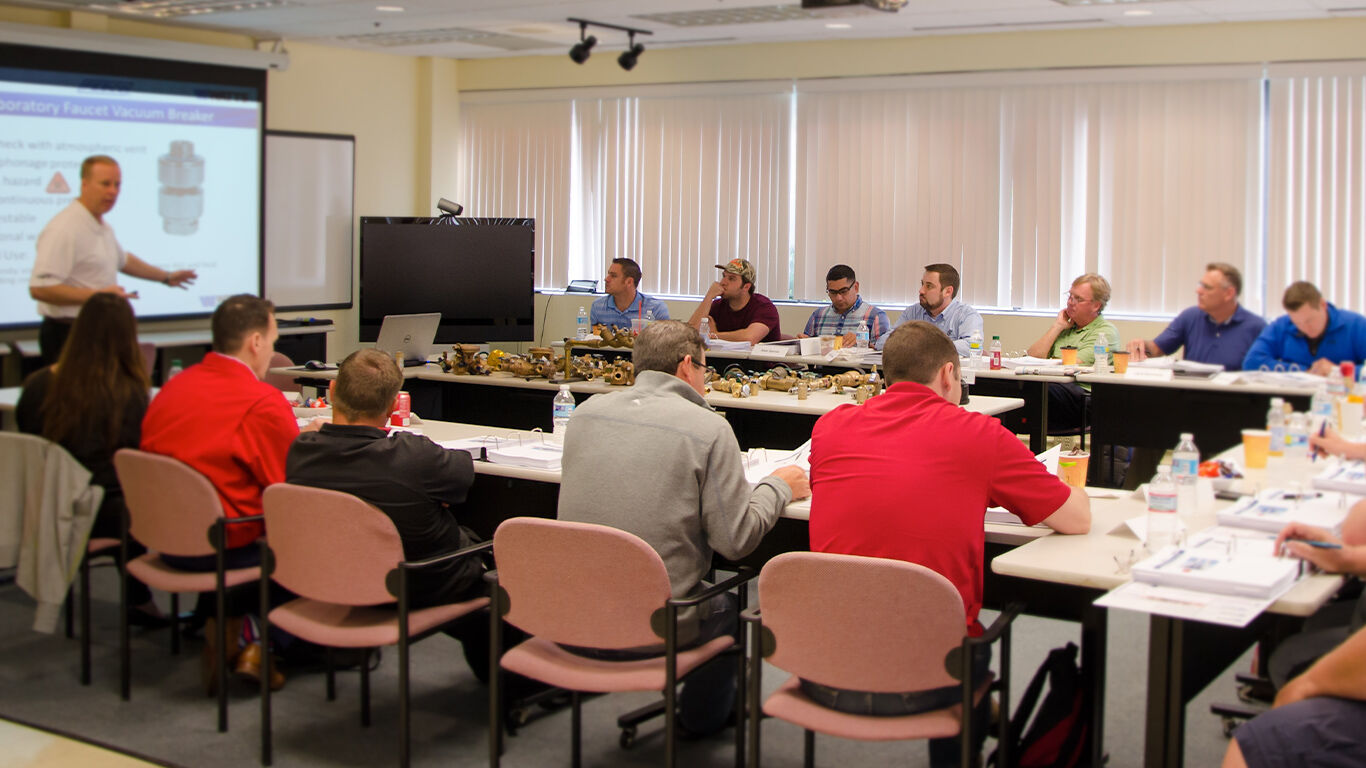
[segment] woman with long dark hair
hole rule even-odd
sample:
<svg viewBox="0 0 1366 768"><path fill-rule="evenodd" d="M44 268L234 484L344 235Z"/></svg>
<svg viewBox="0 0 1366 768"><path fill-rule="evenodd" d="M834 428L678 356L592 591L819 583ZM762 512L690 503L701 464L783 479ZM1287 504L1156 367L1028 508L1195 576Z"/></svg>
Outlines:
<svg viewBox="0 0 1366 768"><path fill-rule="evenodd" d="M96 293L83 305L57 362L27 377L15 411L20 431L37 434L61 445L92 473L92 482L104 488L106 493L90 534L94 537L119 538L125 506L124 499L113 463L113 453L122 448L140 446L141 423L149 402L150 381L138 343L134 314L128 300L110 293ZM153 625L165 622L143 583L128 579L129 618L133 624ZM146 551L130 540L130 557Z"/></svg>

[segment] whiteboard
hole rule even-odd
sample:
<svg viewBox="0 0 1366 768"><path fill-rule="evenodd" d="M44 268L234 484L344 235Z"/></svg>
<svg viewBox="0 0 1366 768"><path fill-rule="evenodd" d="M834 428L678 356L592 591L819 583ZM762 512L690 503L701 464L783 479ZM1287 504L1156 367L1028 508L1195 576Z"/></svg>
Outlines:
<svg viewBox="0 0 1366 768"><path fill-rule="evenodd" d="M265 132L264 255L264 296L282 310L351 308L353 292L354 172L355 136L277 131Z"/></svg>

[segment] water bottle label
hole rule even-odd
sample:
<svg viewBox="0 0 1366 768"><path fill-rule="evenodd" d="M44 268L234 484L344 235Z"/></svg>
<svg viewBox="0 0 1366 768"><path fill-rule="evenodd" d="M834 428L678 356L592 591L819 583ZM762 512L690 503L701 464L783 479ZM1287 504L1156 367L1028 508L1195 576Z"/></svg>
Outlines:
<svg viewBox="0 0 1366 768"><path fill-rule="evenodd" d="M1176 458L1174 457L1172 461L1172 473L1174 477L1180 477L1184 476L1195 477L1198 473L1198 459L1187 457Z"/></svg>
<svg viewBox="0 0 1366 768"><path fill-rule="evenodd" d="M553 419L569 419L576 406L572 403L553 403Z"/></svg>
<svg viewBox="0 0 1366 768"><path fill-rule="evenodd" d="M1150 491L1148 495L1148 510L1151 512L1166 512L1175 513L1177 510L1177 497L1175 494L1155 493Z"/></svg>

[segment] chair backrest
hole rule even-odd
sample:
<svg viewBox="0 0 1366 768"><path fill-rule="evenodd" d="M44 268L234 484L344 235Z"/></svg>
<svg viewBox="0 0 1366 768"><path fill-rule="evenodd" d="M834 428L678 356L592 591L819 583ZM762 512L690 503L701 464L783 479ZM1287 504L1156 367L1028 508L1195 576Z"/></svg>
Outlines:
<svg viewBox="0 0 1366 768"><path fill-rule="evenodd" d="M779 555L764 566L759 578L759 599L763 625L771 632L773 646L767 660L776 666L811 682L852 690L876 692L907 692L958 684L946 667L946 656L960 644L966 632L965 611L960 594L946 578L924 566L896 560L822 553L794 552Z"/></svg>
<svg viewBox="0 0 1366 768"><path fill-rule="evenodd" d="M301 392L301 386L293 375L268 373L263 381L284 392ZM269 368L277 368L290 367L294 365L293 361L286 355L279 352L275 352L269 364Z"/></svg>
<svg viewBox="0 0 1366 768"><path fill-rule="evenodd" d="M209 538L211 528L224 513L220 496L210 481L195 469L172 457L126 448L116 452L114 462L129 513L130 533L136 540L155 552L180 556L198 556L214 554L215 550Z"/></svg>
<svg viewBox="0 0 1366 768"><path fill-rule="evenodd" d="M386 577L403 559L402 543L396 528L390 518L374 506L349 493L282 483L265 488L263 500L269 544L275 563L271 578L297 595L325 602L355 606L379 605L395 602L396 598L386 588Z"/></svg>
<svg viewBox="0 0 1366 768"><path fill-rule="evenodd" d="M501 523L494 534L494 550L500 586L504 593L507 621L533 635L559 643L604 649L622 649L660 644L662 638L651 630L651 615L662 610L671 593L667 571L660 556L638 536L607 526L518 516Z"/></svg>

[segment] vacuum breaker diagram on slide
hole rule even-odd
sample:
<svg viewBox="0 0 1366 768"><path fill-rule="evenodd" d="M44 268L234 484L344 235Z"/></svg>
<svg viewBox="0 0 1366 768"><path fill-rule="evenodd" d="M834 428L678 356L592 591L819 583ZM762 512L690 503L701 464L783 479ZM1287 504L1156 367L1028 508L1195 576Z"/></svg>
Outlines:
<svg viewBox="0 0 1366 768"><path fill-rule="evenodd" d="M179 140L170 142L170 151L158 159L158 179L161 185L159 192L158 207L165 233L175 235L192 235L197 231L199 219L203 211L204 158L194 154L194 144L189 141Z"/></svg>

